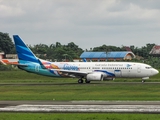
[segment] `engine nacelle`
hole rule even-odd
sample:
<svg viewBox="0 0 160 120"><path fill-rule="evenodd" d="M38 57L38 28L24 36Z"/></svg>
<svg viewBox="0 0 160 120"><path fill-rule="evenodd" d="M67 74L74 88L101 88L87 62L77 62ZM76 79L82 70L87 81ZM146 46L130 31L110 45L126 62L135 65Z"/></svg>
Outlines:
<svg viewBox="0 0 160 120"><path fill-rule="evenodd" d="M98 81L103 80L103 74L99 73L91 73L86 76L86 77L88 81Z"/></svg>

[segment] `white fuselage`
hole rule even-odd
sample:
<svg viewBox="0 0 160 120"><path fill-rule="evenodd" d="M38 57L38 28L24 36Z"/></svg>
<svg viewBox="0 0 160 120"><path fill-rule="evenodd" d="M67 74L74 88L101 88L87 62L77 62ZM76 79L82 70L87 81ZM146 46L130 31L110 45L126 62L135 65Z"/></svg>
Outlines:
<svg viewBox="0 0 160 120"><path fill-rule="evenodd" d="M102 72L106 73L106 77L138 77L142 78L145 77L149 77L155 75L159 73L158 70L157 70L153 68L149 65L143 63L129 62L76 62L69 62L68 61L67 66L60 67L60 69L71 71L77 71L90 73L95 72ZM75 67L78 67L78 69L75 69Z"/></svg>

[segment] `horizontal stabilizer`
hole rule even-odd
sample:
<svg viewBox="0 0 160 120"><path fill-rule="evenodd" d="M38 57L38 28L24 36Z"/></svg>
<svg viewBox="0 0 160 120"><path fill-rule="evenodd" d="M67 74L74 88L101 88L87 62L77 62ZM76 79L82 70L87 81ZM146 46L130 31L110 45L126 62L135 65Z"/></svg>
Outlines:
<svg viewBox="0 0 160 120"><path fill-rule="evenodd" d="M9 63L7 64L18 66L23 67L27 67L29 65L25 64L17 64Z"/></svg>

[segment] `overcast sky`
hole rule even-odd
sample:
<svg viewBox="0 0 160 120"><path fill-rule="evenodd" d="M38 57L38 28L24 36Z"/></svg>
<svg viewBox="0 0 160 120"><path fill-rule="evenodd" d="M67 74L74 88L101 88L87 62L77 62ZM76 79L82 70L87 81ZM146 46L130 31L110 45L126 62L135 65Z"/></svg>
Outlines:
<svg viewBox="0 0 160 120"><path fill-rule="evenodd" d="M40 43L49 45L53 43L59 42L63 45L68 43L73 42L83 49L88 49L100 46L104 44L108 45L119 46L128 46L133 45L137 47L145 46L147 43L151 43L160 44L160 0L0 0L0 32L8 33L12 39L12 35L17 34L28 44L34 45Z"/></svg>

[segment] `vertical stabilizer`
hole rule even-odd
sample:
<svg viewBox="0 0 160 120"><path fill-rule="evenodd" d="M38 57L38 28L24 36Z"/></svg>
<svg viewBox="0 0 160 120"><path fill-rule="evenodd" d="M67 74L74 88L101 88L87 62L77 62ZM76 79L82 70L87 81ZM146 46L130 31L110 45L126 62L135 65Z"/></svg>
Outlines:
<svg viewBox="0 0 160 120"><path fill-rule="evenodd" d="M16 50L18 57L19 60L27 61L39 63L39 62L37 58L33 53L26 45L18 35L13 35L13 37L15 44Z"/></svg>

